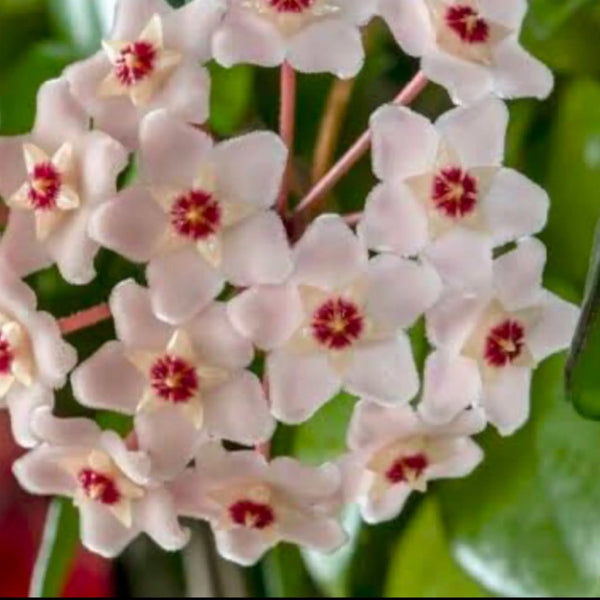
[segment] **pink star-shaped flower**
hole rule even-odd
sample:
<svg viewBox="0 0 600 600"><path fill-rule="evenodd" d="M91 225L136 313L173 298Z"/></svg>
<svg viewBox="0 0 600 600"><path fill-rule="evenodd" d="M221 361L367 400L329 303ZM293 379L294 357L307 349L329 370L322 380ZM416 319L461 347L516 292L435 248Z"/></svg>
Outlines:
<svg viewBox="0 0 600 600"><path fill-rule="evenodd" d="M326 552L334 551L345 542L346 536L335 515L339 506L340 472L332 463L317 468L303 466L296 460L286 457L276 458L269 463L256 451L226 452L219 444L202 446L197 455L194 468L187 471L169 487L176 500L179 514L208 520L213 528L219 553L226 558L245 566L255 564L267 550L281 541L291 542Z"/></svg>
<svg viewBox="0 0 600 600"><path fill-rule="evenodd" d="M71 379L75 397L85 406L135 415L136 432L160 473L172 476L191 459L198 445L206 435L250 445L265 441L271 437L274 426L260 381L253 373L244 369L253 359L253 346L233 329L227 318L225 305L216 302L176 328L159 320L152 310L148 290L129 280L118 285L111 294L110 304L119 340L107 343L74 371Z"/></svg>
<svg viewBox="0 0 600 600"><path fill-rule="evenodd" d="M131 149L135 149L138 141L137 132L140 120L149 112L161 108L168 108L181 118L192 123L201 124L208 118L210 82L207 71L199 65L210 58L210 37L222 15L223 7L221 0L195 0L177 10L172 9L165 0L118 0L114 26L109 39L103 43L103 49L90 58L69 67L65 73L73 93L93 118L95 127L110 134Z"/></svg>
<svg viewBox="0 0 600 600"><path fill-rule="evenodd" d="M421 68L427 77L447 88L456 104L470 104L491 93L504 98L513 98L533 96L544 99L551 91L553 84L552 74L546 67L523 49L518 40L527 5L525 0L379 0L379 12L387 22L401 47L410 55L421 57Z"/></svg>
<svg viewBox="0 0 600 600"><path fill-rule="evenodd" d="M95 277L94 262L99 246L87 233L89 217L93 209L116 191L117 176L127 165L127 153L121 145L103 132L89 130L89 118L71 95L66 80L57 79L45 83L38 92L36 121L32 132L27 135L0 138L0 192L11 209L8 225L0 246L0 252L15 271L22 276L56 263L63 277L71 284L86 284Z"/></svg>
<svg viewBox="0 0 600 600"><path fill-rule="evenodd" d="M218 62L227 67L240 63L249 63L264 66L276 66L287 60L297 71L312 73L329 72L341 78L354 77L365 62L360 29L374 14L376 0L228 0L228 8L224 19L213 38L213 55Z"/></svg>
<svg viewBox="0 0 600 600"><path fill-rule="evenodd" d="M395 407L385 407L361 400L355 407L348 434L349 453L340 460L344 479L344 489L347 501L358 501L363 519L369 523L377 523L395 518L401 511L410 494L414 491L425 492L429 481L441 478L457 478L466 476L473 471L483 458L483 452L470 437L485 428L485 418L478 409L465 412L450 423L442 426L433 426L423 421L411 406Z"/></svg>
<svg viewBox="0 0 600 600"><path fill-rule="evenodd" d="M404 332L425 310L433 305L441 290L441 284L433 268L425 264L389 255L369 260L364 246L338 216L327 215L319 218L311 225L294 249L295 268L287 283L277 286L259 286L249 289L230 301L228 308L232 323L259 347L269 351L266 364L272 413L280 420L290 423L303 422L343 387L352 393L365 396L384 403L407 402L417 393L419 383L409 340Z"/></svg>
<svg viewBox="0 0 600 600"><path fill-rule="evenodd" d="M165 111L158 111L145 118L140 130L140 182L111 199L92 216L90 233L99 242L135 261L148 262L147 274L153 305L158 316L174 323L187 319L213 299L227 281L237 286L278 283L287 276L291 268L290 250L282 221L271 208L277 198L286 164L287 151L279 136L268 132L256 132L215 145L207 134L180 121Z"/></svg>
<svg viewBox="0 0 600 600"><path fill-rule="evenodd" d="M448 421L470 405L481 405L489 421L504 435L511 434L525 423L529 414L529 394L532 370L546 357L569 346L579 314L578 308L542 288L542 275L546 257L545 246L534 237L519 242L516 249L502 255L494 261L493 282L487 292L477 295L466 295L449 289L427 315L427 330L430 341L438 350L428 357L425 371L423 398L420 408L422 414L429 422L438 423Z"/></svg>
<svg viewBox="0 0 600 600"><path fill-rule="evenodd" d="M370 120L373 137L373 169L381 182L371 193L366 202L364 215L358 229L368 247L379 252L391 252L404 256L423 255L435 266L446 284L473 290L489 284L492 268L492 248L541 231L546 221L549 199L544 190L517 172L502 166L508 113L503 102L494 98L488 98L472 106L456 108L443 115L435 124L407 108L388 106L379 109Z"/></svg>

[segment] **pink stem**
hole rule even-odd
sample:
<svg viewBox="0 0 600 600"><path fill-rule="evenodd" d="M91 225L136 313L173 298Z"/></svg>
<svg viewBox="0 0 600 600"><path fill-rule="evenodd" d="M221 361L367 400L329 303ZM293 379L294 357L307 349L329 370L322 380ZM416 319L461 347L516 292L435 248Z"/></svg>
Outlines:
<svg viewBox="0 0 600 600"><path fill-rule="evenodd" d="M362 157L369 150L371 143L371 132L367 129L354 144L313 188L308 194L298 205L295 210L296 214L302 214L306 212L334 187ZM394 104L403 105L411 103L427 85L428 81L422 72L418 72L393 101Z"/></svg>
<svg viewBox="0 0 600 600"><path fill-rule="evenodd" d="M293 68L288 62L284 62L281 67L281 98L280 121L280 134L283 141L288 149L288 160L277 204L277 209L280 215L285 216L287 209L289 190L291 186L291 168L293 157L295 130L296 94L296 74Z"/></svg>
<svg viewBox="0 0 600 600"><path fill-rule="evenodd" d="M112 317L108 304L103 303L58 320L60 330L63 335L67 335L95 325Z"/></svg>

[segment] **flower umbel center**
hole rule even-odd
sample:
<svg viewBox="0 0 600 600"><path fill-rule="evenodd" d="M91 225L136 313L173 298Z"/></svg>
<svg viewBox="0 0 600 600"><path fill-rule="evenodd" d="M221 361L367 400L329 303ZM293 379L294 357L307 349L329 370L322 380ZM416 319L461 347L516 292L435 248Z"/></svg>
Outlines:
<svg viewBox="0 0 600 600"><path fill-rule="evenodd" d="M262 530L272 525L276 519L272 507L268 504L257 502L247 499L241 499L230 505L228 510L231 519L235 524L254 529Z"/></svg>
<svg viewBox="0 0 600 600"><path fill-rule="evenodd" d="M120 55L117 59L114 66L116 77L123 86L129 87L134 85L150 76L154 70L157 57L157 52L154 46L150 42L144 41L137 41L127 45L120 51Z"/></svg>
<svg viewBox="0 0 600 600"><path fill-rule="evenodd" d="M349 347L360 338L364 328L364 317L357 304L340 297L328 299L313 313L311 327L313 335L320 344L332 350L339 350Z"/></svg>
<svg viewBox="0 0 600 600"><path fill-rule="evenodd" d="M459 4L455 4L448 7L445 14L445 21L448 27L459 37L462 42L469 44L480 44L485 43L489 40L490 30L489 25L485 19L481 18L477 10L469 6Z"/></svg>
<svg viewBox="0 0 600 600"><path fill-rule="evenodd" d="M10 344L6 338L0 333L0 375L6 375L10 374L11 370L14 360L14 352Z"/></svg>
<svg viewBox="0 0 600 600"><path fill-rule="evenodd" d="M425 454L421 453L411 454L413 455L402 456L394 461L385 474L386 479L392 484L414 481L421 476L428 465L428 460Z"/></svg>
<svg viewBox="0 0 600 600"><path fill-rule="evenodd" d="M478 183L476 179L466 171L458 167L445 167L436 174L433 181L432 190L432 199L436 209L447 217L454 219L459 219L464 217L473 212L476 208L478 196Z"/></svg>
<svg viewBox="0 0 600 600"><path fill-rule="evenodd" d="M152 366L150 372L150 377L151 385L156 394L162 399L168 402L177 403L184 403L188 401L197 393L199 386L198 376L194 367L185 360L179 357L171 355L166 355L157 359Z"/></svg>
<svg viewBox="0 0 600 600"><path fill-rule="evenodd" d="M221 218L222 214L220 205L213 195L202 190L193 190L178 197L173 204L170 211L171 223L178 234L193 241L199 241L217 233L221 225Z"/></svg>
<svg viewBox="0 0 600 600"><path fill-rule="evenodd" d="M486 361L490 366L497 367L502 367L513 362L521 355L525 342L525 329L523 325L515 320L508 319L492 328L486 338L485 343L484 355Z"/></svg>
<svg viewBox="0 0 600 600"><path fill-rule="evenodd" d="M36 164L30 177L28 197L33 209L38 210L53 210L56 206L56 201L61 189L62 183L62 179L61 175L57 169L50 161Z"/></svg>
<svg viewBox="0 0 600 600"><path fill-rule="evenodd" d="M105 474L90 468L83 468L78 475L78 481L86 496L91 499L110 506L118 503L121 498L121 494L118 489L113 478Z"/></svg>

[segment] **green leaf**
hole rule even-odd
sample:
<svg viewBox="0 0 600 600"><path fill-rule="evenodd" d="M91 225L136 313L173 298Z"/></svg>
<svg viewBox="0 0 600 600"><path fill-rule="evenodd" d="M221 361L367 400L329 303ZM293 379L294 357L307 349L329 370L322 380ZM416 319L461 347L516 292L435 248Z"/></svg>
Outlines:
<svg viewBox="0 0 600 600"><path fill-rule="evenodd" d="M260 563L263 571L264 583L268 597L280 598L287 597L297 598L320 597L318 590L309 575L305 567L298 547L285 543L281 543L271 550Z"/></svg>
<svg viewBox="0 0 600 600"><path fill-rule="evenodd" d="M588 513L597 513L597 503L600 498L600 479L596 476L600 465L597 449L600 426L580 420L564 403L562 388L563 357L558 356L547 361L537 370L532 391L533 419L513 437L503 439L489 429L480 440L486 452L485 460L473 475L463 480L444 483L439 489L443 516L456 557L465 569L486 587L502 595L515 596L589 596L597 594L600 571L597 557L584 559L593 540L600 539L600 521Z"/></svg>
<svg viewBox="0 0 600 600"><path fill-rule="evenodd" d="M210 66L211 79L212 83L210 127L215 133L224 136L231 136L239 130L247 116L253 99L252 92L254 81L254 68L242 65L227 69L213 62Z"/></svg>
<svg viewBox="0 0 600 600"><path fill-rule="evenodd" d="M94 53L100 48L101 41L107 34L112 24L116 4L116 0L49 0L48 8L52 23L56 32L60 38L71 45L79 55L84 56Z"/></svg>
<svg viewBox="0 0 600 600"><path fill-rule="evenodd" d="M61 498L53 500L49 506L43 536L33 572L30 589L30 597L61 597L64 586L69 573L78 544L79 538L78 512L70 499Z"/></svg>
<svg viewBox="0 0 600 600"><path fill-rule="evenodd" d="M490 597L489 593L481 587L460 568L451 556L441 521L438 504L434 496L431 495L422 502L391 555L384 593L385 597Z"/></svg>
<svg viewBox="0 0 600 600"><path fill-rule="evenodd" d="M347 393L342 392L333 399L325 404L312 418L295 428L292 454L306 464L319 465L325 462L337 459L346 449L346 434L353 409L356 402L356 398Z"/></svg>
<svg viewBox="0 0 600 600"><path fill-rule="evenodd" d="M575 334L566 368L567 392L568 397L579 413L588 418L600 420L600 369L598 369L598 359L600 353L600 223L599 221L590 265L581 317Z"/></svg>
<svg viewBox="0 0 600 600"><path fill-rule="evenodd" d="M547 38L568 19L574 15L580 10L588 5L592 4L595 0L531 0L529 4L529 20L532 27L540 38Z"/></svg>

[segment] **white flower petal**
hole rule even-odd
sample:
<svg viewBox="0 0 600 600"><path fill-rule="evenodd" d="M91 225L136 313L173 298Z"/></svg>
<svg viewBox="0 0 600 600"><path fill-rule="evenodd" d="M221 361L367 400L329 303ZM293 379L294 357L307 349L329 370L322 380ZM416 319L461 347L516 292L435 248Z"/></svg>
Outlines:
<svg viewBox="0 0 600 600"><path fill-rule="evenodd" d="M287 58L291 65L298 71L308 73L316 73L329 72L339 78L344 79L355 77L363 65L365 56L360 32L357 27L341 20L332 18L317 22L303 29L291 39Z"/></svg>
<svg viewBox="0 0 600 600"><path fill-rule="evenodd" d="M295 268L294 279L297 283L315 286L328 290L334 289L350 283L360 275L367 266L367 251L341 217L334 215L325 215L316 219L309 227L294 248Z"/></svg>
<svg viewBox="0 0 600 600"><path fill-rule="evenodd" d="M164 349L172 333L172 328L157 318L152 310L149 291L130 279L121 282L113 289L109 302L118 338L129 348L153 349Z"/></svg>
<svg viewBox="0 0 600 600"><path fill-rule="evenodd" d="M431 266L414 261L390 255L380 255L370 261L368 272L368 284L366 311L369 316L374 319L375 323L388 329L392 333L400 328L408 328L427 310L435 303L439 296L442 288L440 279L435 271Z"/></svg>
<svg viewBox="0 0 600 600"><path fill-rule="evenodd" d="M277 541L258 530L240 527L228 530L215 530L215 538L218 552L223 557L242 566L251 566L257 562L268 549L274 545Z"/></svg>
<svg viewBox="0 0 600 600"><path fill-rule="evenodd" d="M347 535L342 527L335 519L311 514L307 515L290 513L289 515L284 515L283 521L279 523L279 525L282 536L287 541L325 553L330 553L342 546L348 540Z"/></svg>
<svg viewBox="0 0 600 600"><path fill-rule="evenodd" d="M379 13L389 26L396 40L406 53L413 56L419 56L423 55L434 36L431 20L426 3L422 2L391 0L379 0Z"/></svg>
<svg viewBox="0 0 600 600"><path fill-rule="evenodd" d="M290 285L262 286L253 287L239 294L227 304L227 311L233 325L240 333L249 339L258 347L264 350L270 350L284 344L300 326L304 315L302 302L296 286Z"/></svg>
<svg viewBox="0 0 600 600"><path fill-rule="evenodd" d="M326 463L317 467L307 466L290 457L281 456L274 459L269 463L268 481L286 494L290 495L296 499L299 504L311 506L317 502L326 501L337 493L341 484L341 475L338 467L331 463Z"/></svg>
<svg viewBox="0 0 600 600"><path fill-rule="evenodd" d="M223 385L207 393L204 399L205 419L205 425L210 434L220 439L225 439L246 445L251 445L268 440L274 432L275 423L270 414L266 398L261 383L255 375L247 371L241 371Z"/></svg>
<svg viewBox="0 0 600 600"><path fill-rule="evenodd" d="M194 247L189 247L165 255L156 257L150 261L147 270L147 276L153 309L157 316L170 323L179 323L190 318L218 295L224 283L222 277L206 263Z"/></svg>
<svg viewBox="0 0 600 600"><path fill-rule="evenodd" d="M83 405L91 408L114 411L127 414L134 414L142 397L145 386L145 381L142 375L126 357L124 345L120 342L107 342L94 354L80 365L72 374L71 381L75 398Z"/></svg>
<svg viewBox="0 0 600 600"><path fill-rule="evenodd" d="M369 495L360 502L361 513L366 523L375 524L391 520L398 516L402 510L412 490L409 485L401 484L397 484L390 487L378 496Z"/></svg>
<svg viewBox="0 0 600 600"><path fill-rule="evenodd" d="M443 114L436 123L436 127L449 145L458 155L461 161L461 165L467 168L473 167L494 166L501 165L504 155L506 133L509 117L508 109L502 101L494 97L490 96L470 106L456 108Z"/></svg>
<svg viewBox="0 0 600 600"><path fill-rule="evenodd" d="M154 14L163 15L171 13L172 9L165 0L119 0L115 12L115 19L111 33L111 39L117 40L130 41L136 40L148 22L152 18Z"/></svg>
<svg viewBox="0 0 600 600"><path fill-rule="evenodd" d="M247 286L259 284L274 284L282 282L290 273L292 269L291 251L288 243L285 229L280 217L273 211L263 211L227 230L223 237L223 259L222 268L228 280L238 286Z"/></svg>
<svg viewBox="0 0 600 600"><path fill-rule="evenodd" d="M549 206L549 198L546 191L516 171L509 169L501 169L493 179L491 187L482 204L482 208L485 221L493 238L495 245L500 245L526 235L531 235L540 231L546 223Z"/></svg>
<svg viewBox="0 0 600 600"><path fill-rule="evenodd" d="M419 253L425 246L428 240L428 221L426 213L423 207L405 185L398 183L383 183L374 188L366 200L364 213L357 230L360 236L368 248L381 252L389 251L404 256L413 256Z"/></svg>
<svg viewBox="0 0 600 600"><path fill-rule="evenodd" d="M0 137L0 194L6 202L20 187L27 178L27 173L24 159L23 144L31 142L31 138L29 135L13 136Z"/></svg>
<svg viewBox="0 0 600 600"><path fill-rule="evenodd" d="M407 403L415 396L419 388L419 378L413 357L409 338L404 333L400 333L395 339L383 342L376 342L358 347L354 351L353 358L347 373L344 378L344 384L348 391L367 399L384 404Z"/></svg>
<svg viewBox="0 0 600 600"><path fill-rule="evenodd" d="M77 484L75 478L59 464L61 459L65 457L65 451L45 444L29 452L14 462L12 469L15 476L21 486L31 494L72 496Z"/></svg>
<svg viewBox="0 0 600 600"><path fill-rule="evenodd" d="M443 445L446 454L445 458L432 464L427 470L427 477L430 479L447 478L461 478L468 475L480 464L483 459L483 451L474 441L467 437L443 439L439 445Z"/></svg>
<svg viewBox="0 0 600 600"><path fill-rule="evenodd" d="M265 208L273 206L280 190L288 155L288 150L280 137L273 133L265 131L260 131L244 135L218 144L214 150L213 157L219 194L226 201L245 204Z"/></svg>
<svg viewBox="0 0 600 600"><path fill-rule="evenodd" d="M372 134L372 151L373 169L378 178L382 180L401 180L409 177L426 173L430 171L437 154L439 142L439 133L427 118L407 108L393 105L387 105L380 108L371 116L370 127Z"/></svg>
<svg viewBox="0 0 600 600"><path fill-rule="evenodd" d="M35 411L41 407L46 407L52 410L54 403L54 396L51 390L40 386L24 387L26 386L18 385L12 387L6 398L6 402L10 415L11 428L15 441L21 446L27 448L35 447L40 441L40 439L31 428L32 416Z"/></svg>
<svg viewBox="0 0 600 600"><path fill-rule="evenodd" d="M471 359L445 352L437 351L429 355L426 362L424 374L422 401L419 405L419 412L426 421L435 424L441 424L449 422L467 408L475 405L480 400L482 385L477 363Z"/></svg>
<svg viewBox="0 0 600 600"><path fill-rule="evenodd" d="M267 357L267 372L269 387L269 396L272 414L281 422L292 424L303 422L315 413L319 408L339 391L341 384L339 377L330 365L325 355L321 354L306 355L290 353L284 350L276 350Z"/></svg>
<svg viewBox="0 0 600 600"><path fill-rule="evenodd" d="M506 436L510 435L525 424L529 416L530 408L530 395L531 373L529 368L510 366L504 366L493 379L484 382L483 399L482 403L487 415L488 420L496 427L501 435Z"/></svg>

